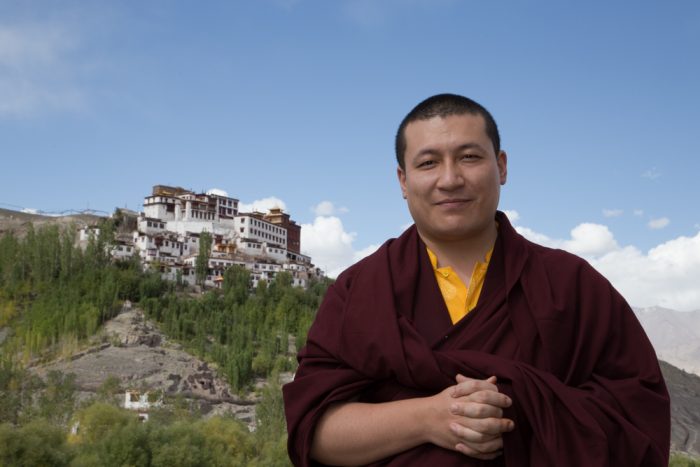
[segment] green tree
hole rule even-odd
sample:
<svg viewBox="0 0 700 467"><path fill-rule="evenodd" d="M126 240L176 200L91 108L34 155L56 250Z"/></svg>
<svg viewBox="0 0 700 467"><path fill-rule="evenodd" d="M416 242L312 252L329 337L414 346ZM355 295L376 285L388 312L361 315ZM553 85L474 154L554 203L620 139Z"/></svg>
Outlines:
<svg viewBox="0 0 700 467"><path fill-rule="evenodd" d="M0 465L37 466L67 466L71 458L71 452L66 442L64 432L59 428L42 419L36 419L19 428L14 428L8 424L0 425Z"/></svg>
<svg viewBox="0 0 700 467"><path fill-rule="evenodd" d="M255 455L253 438L245 427L239 422L231 418L217 417L198 422L199 428L205 436L207 450L211 453L212 459L212 465L223 466L236 466L249 465L250 460Z"/></svg>
<svg viewBox="0 0 700 467"><path fill-rule="evenodd" d="M205 231L201 233L199 240L199 250L195 262L195 275L197 284L203 285L207 275L209 259L211 254L212 238L211 234Z"/></svg>
<svg viewBox="0 0 700 467"><path fill-rule="evenodd" d="M688 457L687 455L679 453L673 453L670 459L669 467L700 467L700 459L696 458Z"/></svg>
<svg viewBox="0 0 700 467"><path fill-rule="evenodd" d="M73 413L75 402L75 393L77 388L75 381L75 374L71 373L67 374L58 371L52 370L47 375L45 386L38 399L38 413L40 417L45 419L51 423L58 426L65 426Z"/></svg>
<svg viewBox="0 0 700 467"><path fill-rule="evenodd" d="M100 386L97 391L97 397L99 401L108 403L114 401L115 397L121 394L123 391L120 378L114 375L109 375Z"/></svg>
<svg viewBox="0 0 700 467"><path fill-rule="evenodd" d="M178 422L172 425L162 428L155 434L151 442L152 450L152 467L166 467L175 466L190 467L209 465L213 465L211 454L206 445L206 437L199 429L198 425L185 422Z"/></svg>

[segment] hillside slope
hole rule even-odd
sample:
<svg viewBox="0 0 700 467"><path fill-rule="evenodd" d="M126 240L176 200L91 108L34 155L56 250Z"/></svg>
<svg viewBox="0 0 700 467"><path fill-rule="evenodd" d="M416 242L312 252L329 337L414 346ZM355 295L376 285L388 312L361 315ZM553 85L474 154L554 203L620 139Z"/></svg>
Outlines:
<svg viewBox="0 0 700 467"><path fill-rule="evenodd" d="M86 399L95 395L109 376L118 378L122 390L139 390L160 391L167 396L180 396L199 409L200 413L208 416L226 414L233 415L251 427L255 427L255 403L259 401L254 392L243 398L233 394L228 383L217 375L216 370L207 363L185 352L179 344L172 342L144 317L140 309L126 305L120 314L105 324L100 343L67 358L29 368L36 374L43 377L51 371L56 370L66 373L74 373L81 398Z"/></svg>
<svg viewBox="0 0 700 467"><path fill-rule="evenodd" d="M696 456L700 456L700 377L677 368L664 361L660 361L661 367L671 398L671 408L672 430L671 440L672 450L686 453Z"/></svg>

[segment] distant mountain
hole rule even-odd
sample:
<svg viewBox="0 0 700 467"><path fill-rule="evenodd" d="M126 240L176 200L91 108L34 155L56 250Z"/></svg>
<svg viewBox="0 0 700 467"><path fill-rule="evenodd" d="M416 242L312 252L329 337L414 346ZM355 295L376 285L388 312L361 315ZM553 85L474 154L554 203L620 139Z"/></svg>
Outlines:
<svg viewBox="0 0 700 467"><path fill-rule="evenodd" d="M60 225L69 226L75 224L86 224L91 225L106 217L87 213L75 213L63 215L53 215L49 216L27 212L23 212L0 208L0 237L6 233L10 233L23 238L31 224L35 229L47 225Z"/></svg>
<svg viewBox="0 0 700 467"><path fill-rule="evenodd" d="M635 308L634 311L650 339L656 351L658 358L686 371L700 375L700 311L688 312L680 312L659 307L651 307L647 308Z"/></svg>

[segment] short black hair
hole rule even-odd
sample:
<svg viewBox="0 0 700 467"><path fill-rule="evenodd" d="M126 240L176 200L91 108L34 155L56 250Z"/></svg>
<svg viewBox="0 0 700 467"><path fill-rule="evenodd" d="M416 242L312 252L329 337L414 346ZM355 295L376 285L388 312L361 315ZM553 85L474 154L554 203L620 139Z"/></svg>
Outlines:
<svg viewBox="0 0 700 467"><path fill-rule="evenodd" d="M395 140L395 149L397 162L401 168L405 170L405 155L406 145L405 130L409 123L420 120L428 120L435 117L444 117L463 114L480 115L484 119L486 132L492 143L497 156L500 151L500 137L497 125L493 117L483 106L469 98L460 95L444 93L432 96L419 103L404 117L398 129Z"/></svg>

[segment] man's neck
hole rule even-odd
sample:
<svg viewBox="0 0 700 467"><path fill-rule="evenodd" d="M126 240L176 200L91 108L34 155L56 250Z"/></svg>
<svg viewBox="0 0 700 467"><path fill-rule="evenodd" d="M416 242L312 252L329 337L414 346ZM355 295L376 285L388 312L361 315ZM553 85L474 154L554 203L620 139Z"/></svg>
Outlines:
<svg viewBox="0 0 700 467"><path fill-rule="evenodd" d="M493 225L476 236L461 239L451 240L444 240L431 238L418 231L419 235L426 245L436 256L438 261L437 267L452 267L458 274L465 284L467 285L475 264L480 261L484 261L486 254L493 248L497 235L497 226L495 220Z"/></svg>

